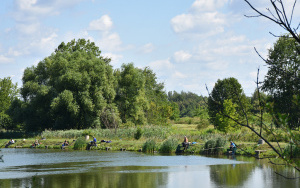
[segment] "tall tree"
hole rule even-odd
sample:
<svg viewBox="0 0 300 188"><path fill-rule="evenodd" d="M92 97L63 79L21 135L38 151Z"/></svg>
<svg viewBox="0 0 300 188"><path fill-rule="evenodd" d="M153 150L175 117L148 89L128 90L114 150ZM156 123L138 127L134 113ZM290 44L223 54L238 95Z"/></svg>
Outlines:
<svg viewBox="0 0 300 188"><path fill-rule="evenodd" d="M18 95L18 91L17 84L13 84L11 78L9 77L1 79L0 77L0 128L11 129L13 128L11 119L8 113L7 112L11 105L12 101L16 99Z"/></svg>
<svg viewBox="0 0 300 188"><path fill-rule="evenodd" d="M78 39L77 41L73 40L67 44L61 43L53 54L43 60L36 66L28 68L24 71L23 84L21 91L22 96L27 105L23 105L26 109L25 120L26 128L30 130L42 130L46 128L59 129L98 127L101 126L101 115L105 107L112 105L115 96L115 92L114 88L115 80L112 67L109 63L110 59L102 58L100 49L94 43L83 39Z"/></svg>
<svg viewBox="0 0 300 188"><path fill-rule="evenodd" d="M216 118L217 113L218 114L222 114L224 111L224 101L230 99L231 101L234 105L238 114L239 114L241 118L243 114L242 109L242 108L246 108L247 109L249 105L246 97L240 84L237 79L230 77L231 78L226 78L222 80L218 80L215 85L208 99L208 111L210 118L211 123L213 123L216 127L220 125Z"/></svg>
<svg viewBox="0 0 300 188"><path fill-rule="evenodd" d="M286 35L279 38L274 45L269 51L269 55L266 63L268 67L268 71L265 77L263 84L262 89L267 92L271 95L274 102L273 110L277 113L287 114L288 118L288 125L292 128L299 127L300 107L298 99L300 98L299 89L300 91L300 56L297 52L298 44L296 40L287 35Z"/></svg>
<svg viewBox="0 0 300 188"><path fill-rule="evenodd" d="M115 75L118 81L118 84L116 90L116 96L115 100L119 110L121 119L123 123L130 122L135 123L133 124L141 125L146 123L145 110L149 108L148 100L146 100L145 87L145 83L146 83L144 74L138 68L134 67L133 62L128 64L123 64L120 70L115 70Z"/></svg>

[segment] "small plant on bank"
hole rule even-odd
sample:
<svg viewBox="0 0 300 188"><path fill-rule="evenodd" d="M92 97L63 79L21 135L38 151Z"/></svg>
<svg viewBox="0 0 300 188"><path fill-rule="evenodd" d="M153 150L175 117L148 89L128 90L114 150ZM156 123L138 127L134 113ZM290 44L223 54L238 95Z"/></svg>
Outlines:
<svg viewBox="0 0 300 188"><path fill-rule="evenodd" d="M92 136L92 131L89 129L87 129L82 132L82 136L86 136L87 135Z"/></svg>
<svg viewBox="0 0 300 188"><path fill-rule="evenodd" d="M198 124L197 125L197 129L199 130L207 128L210 124L209 125L209 120L207 119L200 119Z"/></svg>
<svg viewBox="0 0 300 188"><path fill-rule="evenodd" d="M137 140L139 140L142 136L143 133L141 128L139 127L138 126L136 133L134 134L134 138Z"/></svg>
<svg viewBox="0 0 300 188"><path fill-rule="evenodd" d="M87 144L84 138L79 138L75 141L74 146L74 150L82 150L86 149Z"/></svg>
<svg viewBox="0 0 300 188"><path fill-rule="evenodd" d="M154 140L149 140L147 141L143 144L142 151L146 153L153 153L155 151L156 143Z"/></svg>
<svg viewBox="0 0 300 188"><path fill-rule="evenodd" d="M176 140L172 138L173 139L169 139L165 141L164 141L160 148L160 152L163 153L172 153L170 152L175 151L178 144L177 140Z"/></svg>

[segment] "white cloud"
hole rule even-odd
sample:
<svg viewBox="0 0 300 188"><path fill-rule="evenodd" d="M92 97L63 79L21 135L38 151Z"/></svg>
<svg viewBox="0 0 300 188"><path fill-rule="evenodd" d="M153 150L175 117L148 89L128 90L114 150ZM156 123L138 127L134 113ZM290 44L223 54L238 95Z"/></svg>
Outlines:
<svg viewBox="0 0 300 188"><path fill-rule="evenodd" d="M5 56L4 55L0 55L0 64L10 63L13 62L13 59Z"/></svg>
<svg viewBox="0 0 300 188"><path fill-rule="evenodd" d="M122 50L122 46L121 48L122 42L118 33L104 33L101 40L100 41L99 48L108 51L118 51Z"/></svg>
<svg viewBox="0 0 300 188"><path fill-rule="evenodd" d="M100 55L106 58L110 58L111 59L111 63L114 67L115 66L120 64L120 60L123 59L123 55L111 53L104 53Z"/></svg>
<svg viewBox="0 0 300 188"><path fill-rule="evenodd" d="M191 33L204 37L215 35L224 32L224 26L228 24L227 23L226 18L227 16L219 12L213 11L215 12L208 12L193 14L183 14L176 16L175 17L171 19L171 25L173 29L176 33Z"/></svg>
<svg viewBox="0 0 300 188"><path fill-rule="evenodd" d="M186 78L188 77L184 74L178 71L175 71L175 73L173 73L172 78L177 79L181 79Z"/></svg>
<svg viewBox="0 0 300 188"><path fill-rule="evenodd" d="M22 24L17 24L16 27L17 31L18 31L23 34L30 35L32 35L36 33L40 30L40 24L38 23L26 24L28 23L20 23Z"/></svg>
<svg viewBox="0 0 300 188"><path fill-rule="evenodd" d="M152 43L148 43L142 46L140 51L143 53L151 53L154 49L154 45Z"/></svg>
<svg viewBox="0 0 300 188"><path fill-rule="evenodd" d="M156 70L163 71L165 71L173 68L174 67L172 63L171 64L170 59L165 59L167 60L158 60L150 63L150 67L151 67Z"/></svg>
<svg viewBox="0 0 300 188"><path fill-rule="evenodd" d="M182 50L180 51L178 51L174 53L174 60L177 62L184 62L189 60L192 56L191 54Z"/></svg>
<svg viewBox="0 0 300 188"><path fill-rule="evenodd" d="M56 49L57 42L56 40L58 36L57 35L56 33L52 33L47 36L43 37L39 39L37 39L31 42L28 50L32 52L34 50L42 51L43 52L49 54L54 51L55 47Z"/></svg>
<svg viewBox="0 0 300 188"><path fill-rule="evenodd" d="M106 31L110 30L112 28L113 24L112 20L111 19L108 15L103 15L102 17L96 20L91 21L89 25L89 29L91 30Z"/></svg>
<svg viewBox="0 0 300 188"><path fill-rule="evenodd" d="M24 52L16 50L11 47L10 47L8 51L8 55L18 57L16 56L20 56L24 54L22 53Z"/></svg>

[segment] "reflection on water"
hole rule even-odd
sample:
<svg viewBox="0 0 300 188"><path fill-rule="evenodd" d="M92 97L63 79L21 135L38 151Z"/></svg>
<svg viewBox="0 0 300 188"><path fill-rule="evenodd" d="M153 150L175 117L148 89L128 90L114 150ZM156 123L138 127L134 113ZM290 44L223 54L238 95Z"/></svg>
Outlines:
<svg viewBox="0 0 300 188"><path fill-rule="evenodd" d="M211 158L194 155L188 156L171 156L147 155L142 153L128 152L109 152L87 151L60 151L25 149L6 149L2 151L4 163L0 163L0 187L53 187L57 188L96 187L128 187L132 188L139 187L225 187L299 187L299 180L287 180L274 174L274 170L291 175L297 175L295 171L281 166L273 168L265 161L261 161L250 158L237 157L237 159L224 157L222 158Z"/></svg>

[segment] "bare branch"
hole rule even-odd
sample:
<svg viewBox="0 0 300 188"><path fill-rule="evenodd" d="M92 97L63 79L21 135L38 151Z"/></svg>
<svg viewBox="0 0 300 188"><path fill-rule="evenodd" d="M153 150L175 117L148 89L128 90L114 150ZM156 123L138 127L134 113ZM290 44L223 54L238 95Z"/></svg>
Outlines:
<svg viewBox="0 0 300 188"><path fill-rule="evenodd" d="M293 6L291 15L289 24L291 25L294 12L295 7L297 0L295 0Z"/></svg>

